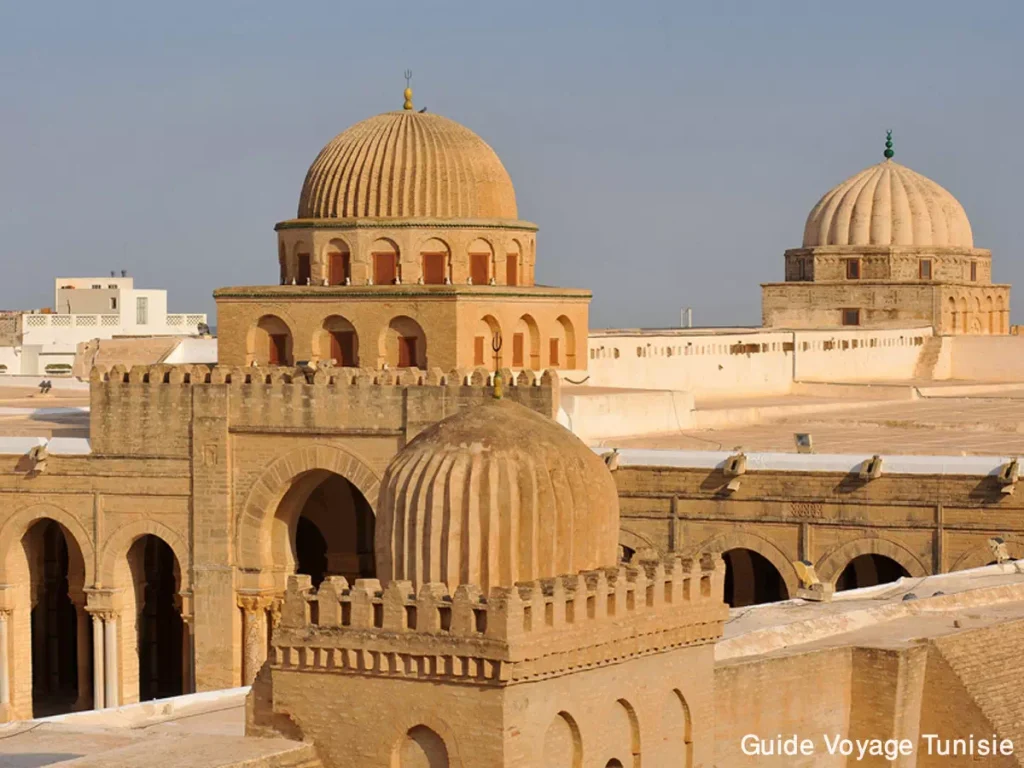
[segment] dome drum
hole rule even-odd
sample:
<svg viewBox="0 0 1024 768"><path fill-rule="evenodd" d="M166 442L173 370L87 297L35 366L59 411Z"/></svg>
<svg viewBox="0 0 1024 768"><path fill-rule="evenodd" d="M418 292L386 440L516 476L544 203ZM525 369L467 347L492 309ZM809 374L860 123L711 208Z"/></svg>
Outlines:
<svg viewBox="0 0 1024 768"><path fill-rule="evenodd" d="M536 226L526 222L494 226L486 222L471 220L454 222L429 219L399 221L377 220L367 222L346 220L301 221L293 220L277 226L281 284L306 284L307 276L311 285L346 285L364 285L398 281L406 285L444 283L467 285L476 268L475 284L508 285L527 287L534 285L534 257L536 250ZM381 259L394 263L393 274L381 275ZM480 275L482 261L487 271Z"/></svg>

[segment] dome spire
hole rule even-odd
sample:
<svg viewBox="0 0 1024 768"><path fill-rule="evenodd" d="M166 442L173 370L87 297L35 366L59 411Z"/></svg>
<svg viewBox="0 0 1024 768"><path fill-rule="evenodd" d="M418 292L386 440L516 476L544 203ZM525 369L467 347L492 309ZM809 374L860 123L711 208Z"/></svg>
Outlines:
<svg viewBox="0 0 1024 768"><path fill-rule="evenodd" d="M892 130L888 130L886 138L885 147L883 154L886 159L891 159L894 155L892 137Z"/></svg>
<svg viewBox="0 0 1024 768"><path fill-rule="evenodd" d="M409 111L413 109L411 82L412 72L411 70L407 69L404 73L406 81L406 88L404 91L404 102L403 109Z"/></svg>

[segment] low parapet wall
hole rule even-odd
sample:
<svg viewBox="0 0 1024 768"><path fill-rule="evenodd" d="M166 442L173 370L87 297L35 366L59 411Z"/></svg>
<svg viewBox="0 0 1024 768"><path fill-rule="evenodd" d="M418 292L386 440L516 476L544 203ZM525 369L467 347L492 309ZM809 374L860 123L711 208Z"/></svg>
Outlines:
<svg viewBox="0 0 1024 768"><path fill-rule="evenodd" d="M428 679L450 678L477 685L504 685L556 676L583 666L594 666L684 646L714 642L720 635L728 611L722 599L725 570L721 558L708 555L699 560L674 558L600 570L491 589L486 597L473 585L460 585L452 594L444 583L425 584L415 594L410 581L392 581L383 589L377 579L359 579L351 588L343 577L328 577L314 593L308 575L290 576L278 630L274 633L272 663L276 668L318 671L327 674L355 674Z"/></svg>

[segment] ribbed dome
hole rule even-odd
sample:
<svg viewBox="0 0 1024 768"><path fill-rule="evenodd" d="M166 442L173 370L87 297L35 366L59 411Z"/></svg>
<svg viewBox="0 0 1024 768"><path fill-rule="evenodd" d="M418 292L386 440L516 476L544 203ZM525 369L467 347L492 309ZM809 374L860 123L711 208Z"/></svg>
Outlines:
<svg viewBox="0 0 1024 768"><path fill-rule="evenodd" d="M468 408L438 423L416 437L391 461L381 484L375 539L378 576L384 580L407 579L418 585L432 581L459 584L478 584L484 589L617 564L619 508L615 482L601 459L573 434L546 417L506 399Z"/></svg>
<svg viewBox="0 0 1024 768"><path fill-rule="evenodd" d="M358 123L334 138L320 153L307 173L299 203L298 218L405 218L420 217L484 219L517 219L517 210L513 185L497 154L479 136L458 123L438 115L407 110L381 114Z"/></svg>
<svg viewBox="0 0 1024 768"><path fill-rule="evenodd" d="M803 247L889 245L953 247L973 248L973 238L970 223L962 206L949 192L933 181L891 160L886 160L851 177L824 195L811 212L806 222L803 243Z"/></svg>

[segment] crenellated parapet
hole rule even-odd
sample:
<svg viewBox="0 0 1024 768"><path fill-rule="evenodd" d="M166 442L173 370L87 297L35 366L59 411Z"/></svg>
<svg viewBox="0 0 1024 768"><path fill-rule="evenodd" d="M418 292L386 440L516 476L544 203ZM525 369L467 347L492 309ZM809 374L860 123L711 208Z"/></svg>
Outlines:
<svg viewBox="0 0 1024 768"><path fill-rule="evenodd" d="M96 366L91 373L91 438L93 453L185 457L192 454L190 422L196 416L225 419L232 432L368 434L402 435L408 441L424 428L465 407L491 399L495 393L495 373L486 369L424 370L413 368L388 369L346 368L321 364L314 367L246 367L199 365ZM514 373L508 369L501 371L501 395L552 418L558 410L559 379L554 371Z"/></svg>
<svg viewBox="0 0 1024 768"><path fill-rule="evenodd" d="M542 679L683 647L713 643L720 637L728 611L722 600L725 569L720 557L706 555L702 560L671 558L495 588L485 596L473 585L460 585L452 593L445 584L427 583L415 593L409 581L392 581L384 589L377 579L361 579L351 586L342 577L328 577L315 592L307 575L290 576L279 625L273 636L272 667L328 674L353 674L422 679L452 679L480 685L504 685Z"/></svg>

